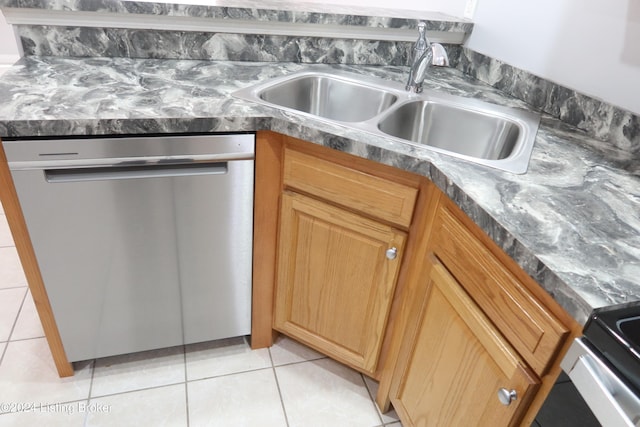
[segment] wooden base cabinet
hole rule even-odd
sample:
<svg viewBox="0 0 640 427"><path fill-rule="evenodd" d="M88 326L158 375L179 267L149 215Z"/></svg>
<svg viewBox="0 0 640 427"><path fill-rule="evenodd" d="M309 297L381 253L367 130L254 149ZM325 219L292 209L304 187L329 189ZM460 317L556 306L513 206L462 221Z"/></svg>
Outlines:
<svg viewBox="0 0 640 427"><path fill-rule="evenodd" d="M413 313L419 320L415 336L404 350L409 355L406 367L398 379L398 389L392 401L405 426L504 426L516 424L538 386L539 381L478 307L446 269L433 255L427 261L426 294L424 300L415 306L417 312Z"/></svg>
<svg viewBox="0 0 640 427"><path fill-rule="evenodd" d="M394 369L386 372L381 381L381 388L388 383L389 398L405 426L489 426L493 427L529 425L560 372L559 361L570 343L570 336L578 334L580 329L556 303L476 226L452 201L441 193L435 199L429 229L421 246L422 267L410 279L403 300L411 308L403 329L396 328L392 334L399 339L391 353L396 362ZM378 402L383 408L387 401L383 391L378 397Z"/></svg>
<svg viewBox="0 0 640 427"><path fill-rule="evenodd" d="M372 168L370 163L287 139L283 152L283 174L279 216L274 306L274 329L306 344L327 355L373 377L377 374L390 315L403 260L419 186L417 180L406 182L389 178L389 167Z"/></svg>
<svg viewBox="0 0 640 427"><path fill-rule="evenodd" d="M281 135L263 132L259 137L271 151L258 164L270 171L271 183L259 196L280 208L259 230L274 230L256 252L269 257L255 257L261 276L254 279L254 303L258 308L273 300L273 310L259 310L275 329L380 381L376 401L383 412L392 402L405 426L500 426L530 425L560 373L559 361L570 345L571 338L580 335L581 327L447 196L422 177ZM269 345L271 329L260 327L261 344Z"/></svg>

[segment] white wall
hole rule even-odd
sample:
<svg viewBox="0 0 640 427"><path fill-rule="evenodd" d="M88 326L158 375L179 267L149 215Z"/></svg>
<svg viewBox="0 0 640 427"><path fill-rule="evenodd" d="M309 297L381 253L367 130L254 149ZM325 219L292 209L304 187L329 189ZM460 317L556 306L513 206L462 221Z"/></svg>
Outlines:
<svg viewBox="0 0 640 427"><path fill-rule="evenodd" d="M495 58L544 78L629 110L640 115L640 0L529 0L523 1L501 0L479 0L474 19L474 31L466 44L469 48Z"/></svg>
<svg viewBox="0 0 640 427"><path fill-rule="evenodd" d="M0 11L0 73L8 66L14 63L20 56L18 48L12 27L6 24L4 17Z"/></svg>

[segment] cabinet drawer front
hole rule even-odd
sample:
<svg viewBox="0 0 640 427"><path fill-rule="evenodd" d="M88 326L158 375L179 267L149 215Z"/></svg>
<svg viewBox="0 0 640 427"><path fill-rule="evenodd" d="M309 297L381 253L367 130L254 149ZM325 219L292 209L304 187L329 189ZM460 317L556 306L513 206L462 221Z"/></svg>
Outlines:
<svg viewBox="0 0 640 427"><path fill-rule="evenodd" d="M284 185L314 195L328 201L407 228L411 222L418 190L407 186L349 168L293 150L285 149L284 172Z"/></svg>
<svg viewBox="0 0 640 427"><path fill-rule="evenodd" d="M502 263L444 205L437 217L434 229L434 237L439 248L436 252L439 257L457 279L473 297L476 302L513 346L527 361L536 373L541 376L545 374L553 357L569 332Z"/></svg>

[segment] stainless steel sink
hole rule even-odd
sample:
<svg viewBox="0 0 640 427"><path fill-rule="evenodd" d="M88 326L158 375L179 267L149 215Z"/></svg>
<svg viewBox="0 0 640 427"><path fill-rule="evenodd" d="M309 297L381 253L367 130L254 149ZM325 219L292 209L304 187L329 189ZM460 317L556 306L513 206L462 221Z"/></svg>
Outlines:
<svg viewBox="0 0 640 427"><path fill-rule="evenodd" d="M256 98L266 104L289 110L305 113L336 121L347 122L358 122L365 121L374 117L386 110L397 101L398 97L391 90L381 87L365 84L361 80L329 74L311 73L304 73L296 76L283 78L268 82L268 84L250 88L246 92L240 91L234 95L241 97L246 96Z"/></svg>
<svg viewBox="0 0 640 427"><path fill-rule="evenodd" d="M279 78L234 92L234 96L287 111L309 116L394 140L517 174L526 173L540 119L538 114L519 109L501 106L473 99L427 90L420 94L408 93L402 83L337 71L329 72L303 72Z"/></svg>
<svg viewBox="0 0 640 427"><path fill-rule="evenodd" d="M379 122L378 127L383 132L393 136L444 150L482 159L492 159L497 160L506 158L512 153L520 134L520 130L516 123L504 118L430 101L414 101L403 105L392 112Z"/></svg>
<svg viewBox="0 0 640 427"><path fill-rule="evenodd" d="M505 107L473 99L438 93L425 93L418 99L412 99L398 104L396 108L389 110L377 120L377 129L383 133L415 145L422 145L439 152L514 173L526 173L540 118L539 114L513 108Z"/></svg>

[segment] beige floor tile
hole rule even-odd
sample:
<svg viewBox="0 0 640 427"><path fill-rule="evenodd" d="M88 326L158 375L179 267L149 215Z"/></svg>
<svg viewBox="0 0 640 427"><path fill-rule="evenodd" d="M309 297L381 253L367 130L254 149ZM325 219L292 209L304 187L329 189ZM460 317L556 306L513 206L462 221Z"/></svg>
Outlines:
<svg viewBox="0 0 640 427"><path fill-rule="evenodd" d="M0 343L0 362L1 362L4 351L6 347L7 343Z"/></svg>
<svg viewBox="0 0 640 427"><path fill-rule="evenodd" d="M44 338L30 340L12 341L8 343L0 369L0 402L47 404L80 400L88 398L91 379L92 363L84 362L74 364L75 376L64 378L59 378L48 346Z"/></svg>
<svg viewBox="0 0 640 427"><path fill-rule="evenodd" d="M88 408L86 426L116 426L121 427L132 426L176 427L187 426L186 392L185 383L174 385L91 399Z"/></svg>
<svg viewBox="0 0 640 427"><path fill-rule="evenodd" d="M91 396L94 397L173 384L185 382L184 348L180 346L156 350L96 359Z"/></svg>
<svg viewBox="0 0 640 427"><path fill-rule="evenodd" d="M319 359L319 360L283 366L275 368L282 396L290 427L319 427L330 426L353 427L365 427L378 426L382 423L374 404L370 397L361 375L355 371L329 359Z"/></svg>
<svg viewBox="0 0 640 427"><path fill-rule="evenodd" d="M6 218L4 214L0 214L0 247L7 247L14 246L13 238L12 237Z"/></svg>
<svg viewBox="0 0 640 427"><path fill-rule="evenodd" d="M26 288L14 288L10 289L0 289L0 342L5 342L9 340L11 332L13 328L18 314L27 290Z"/></svg>
<svg viewBox="0 0 640 427"><path fill-rule="evenodd" d="M381 413L379 409L376 404L376 406L384 424L389 423L400 420L397 414L393 408L389 411L385 413ZM364 375L365 383L373 399L375 400L377 394L379 383L376 381Z"/></svg>
<svg viewBox="0 0 640 427"><path fill-rule="evenodd" d="M0 247L0 289L4 288L23 287L28 285L21 265L15 247Z"/></svg>
<svg viewBox="0 0 640 427"><path fill-rule="evenodd" d="M280 335L269 350L270 351L274 366L278 366L323 358L326 356L294 340L283 335Z"/></svg>
<svg viewBox="0 0 640 427"><path fill-rule="evenodd" d="M186 347L187 377L188 380L193 380L249 371L271 367L271 361L269 355L268 349L252 350L244 338L239 337L190 345Z"/></svg>
<svg viewBox="0 0 640 427"><path fill-rule="evenodd" d="M86 414L80 410L86 405L86 401L80 402L73 402L61 404L54 404L38 406L30 406L26 409L20 412L16 412L0 415L0 427L31 427L35 426L58 427L83 427Z"/></svg>
<svg viewBox="0 0 640 427"><path fill-rule="evenodd" d="M30 292L28 291L17 319L11 338L13 340L29 339L34 338L44 337L44 331L36 310L34 302Z"/></svg>
<svg viewBox="0 0 640 427"><path fill-rule="evenodd" d="M276 382L272 369L260 370L195 381L188 382L189 420L191 426L202 427L206 426L225 427L229 426L240 427L244 426L249 427L257 426L264 427L283 427L287 425L280 401Z"/></svg>

